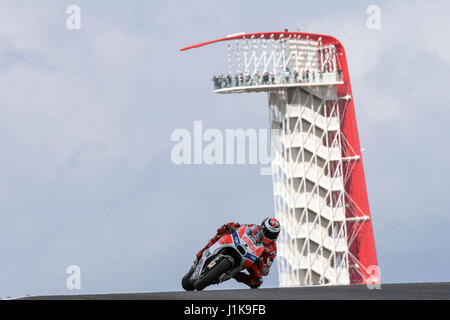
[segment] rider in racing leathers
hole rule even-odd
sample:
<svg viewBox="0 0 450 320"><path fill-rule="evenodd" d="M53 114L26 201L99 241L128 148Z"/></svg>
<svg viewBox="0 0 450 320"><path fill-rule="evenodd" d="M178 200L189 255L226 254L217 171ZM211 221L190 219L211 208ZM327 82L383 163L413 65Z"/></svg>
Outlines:
<svg viewBox="0 0 450 320"><path fill-rule="evenodd" d="M255 240L263 242L264 251L258 262L246 270L250 273L240 272L233 277L236 281L244 283L254 289L258 288L263 283L262 276L267 276L271 266L276 256L276 240L280 231L280 223L274 218L265 218L260 225L251 224L247 225L250 229L250 233ZM199 261L204 251L220 239L223 235L232 233L238 228L242 226L241 224L231 222L222 226L217 230L217 234L212 238L204 248L197 253L197 258L196 263Z"/></svg>

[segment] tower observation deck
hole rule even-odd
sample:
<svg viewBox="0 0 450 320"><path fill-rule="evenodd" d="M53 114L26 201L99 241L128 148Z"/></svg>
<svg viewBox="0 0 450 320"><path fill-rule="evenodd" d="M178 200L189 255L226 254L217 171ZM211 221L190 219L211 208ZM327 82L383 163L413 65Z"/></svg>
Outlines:
<svg viewBox="0 0 450 320"><path fill-rule="evenodd" d="M223 94L254 92L267 92L270 115L272 168L275 217L280 221L282 228L278 243L279 286L298 286L348 284L374 284L380 282L377 259L358 134L348 68L344 49L341 43L332 36L287 31L261 33L239 34L183 48L182 51L224 41L227 50L228 70L221 76L214 76L214 93Z"/></svg>

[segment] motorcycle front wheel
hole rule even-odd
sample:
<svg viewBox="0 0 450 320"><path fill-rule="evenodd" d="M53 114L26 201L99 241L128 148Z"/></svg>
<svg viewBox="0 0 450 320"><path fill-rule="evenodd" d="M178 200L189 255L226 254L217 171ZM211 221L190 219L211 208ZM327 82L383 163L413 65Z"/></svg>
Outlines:
<svg viewBox="0 0 450 320"><path fill-rule="evenodd" d="M215 266L207 273L198 280L195 282L194 286L196 290L200 291L202 290L209 285L218 280L219 277L231 268L232 264L232 262L225 258L224 258Z"/></svg>
<svg viewBox="0 0 450 320"><path fill-rule="evenodd" d="M191 281L190 278L192 275L194 271L194 265L189 271L182 279L182 287L187 291L192 291L195 289L194 286Z"/></svg>

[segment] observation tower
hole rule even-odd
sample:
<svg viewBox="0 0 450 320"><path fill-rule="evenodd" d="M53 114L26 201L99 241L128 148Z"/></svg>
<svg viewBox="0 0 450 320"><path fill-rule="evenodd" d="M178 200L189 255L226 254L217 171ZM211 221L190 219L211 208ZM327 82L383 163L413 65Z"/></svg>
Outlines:
<svg viewBox="0 0 450 320"><path fill-rule="evenodd" d="M267 92L271 133L271 153L275 217L281 222L282 230L278 242L279 285L283 287L294 286L363 284L376 284L380 282L376 252L368 200L349 74L344 47L332 36L285 31L231 35L220 39L185 47L181 51L221 42L225 43L229 69L222 76L214 77L214 92L220 94L255 92Z"/></svg>

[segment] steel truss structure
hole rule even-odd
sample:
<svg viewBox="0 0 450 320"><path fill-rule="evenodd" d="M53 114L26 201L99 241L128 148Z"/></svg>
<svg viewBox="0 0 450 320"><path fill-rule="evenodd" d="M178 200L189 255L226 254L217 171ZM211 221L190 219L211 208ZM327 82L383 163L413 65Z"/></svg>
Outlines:
<svg viewBox="0 0 450 320"><path fill-rule="evenodd" d="M349 75L344 48L338 40L330 36L285 31L268 33L239 34L181 49L185 50L216 42L227 41L228 77L237 79L215 89L215 93L267 92L271 133L272 168L275 215L282 225L282 232L278 241L279 286L295 286L379 283L378 265L368 201Z"/></svg>

